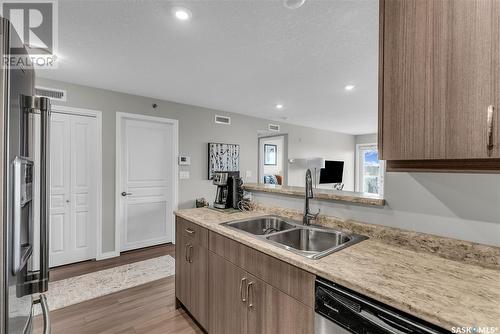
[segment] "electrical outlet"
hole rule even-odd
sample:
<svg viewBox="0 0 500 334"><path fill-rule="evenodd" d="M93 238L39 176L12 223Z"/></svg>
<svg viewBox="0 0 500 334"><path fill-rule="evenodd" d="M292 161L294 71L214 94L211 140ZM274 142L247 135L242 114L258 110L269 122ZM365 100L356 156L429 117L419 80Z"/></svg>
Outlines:
<svg viewBox="0 0 500 334"><path fill-rule="evenodd" d="M245 172L245 177L248 178L252 177L252 171L248 170Z"/></svg>
<svg viewBox="0 0 500 334"><path fill-rule="evenodd" d="M190 172L188 171L180 171L179 174L179 178L182 179L189 179L190 177Z"/></svg>

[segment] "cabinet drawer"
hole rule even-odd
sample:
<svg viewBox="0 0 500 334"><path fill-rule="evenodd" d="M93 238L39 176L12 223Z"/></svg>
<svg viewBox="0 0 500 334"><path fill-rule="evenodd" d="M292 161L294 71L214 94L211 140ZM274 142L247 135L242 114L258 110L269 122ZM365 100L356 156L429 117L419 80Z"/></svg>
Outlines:
<svg viewBox="0 0 500 334"><path fill-rule="evenodd" d="M196 224L179 217L176 217L176 235L181 237L185 237L188 242L196 243L204 247L208 247L208 230Z"/></svg>
<svg viewBox="0 0 500 334"><path fill-rule="evenodd" d="M300 301L310 307L314 307L314 293L315 275L249 247L209 230L209 249L258 278Z"/></svg>

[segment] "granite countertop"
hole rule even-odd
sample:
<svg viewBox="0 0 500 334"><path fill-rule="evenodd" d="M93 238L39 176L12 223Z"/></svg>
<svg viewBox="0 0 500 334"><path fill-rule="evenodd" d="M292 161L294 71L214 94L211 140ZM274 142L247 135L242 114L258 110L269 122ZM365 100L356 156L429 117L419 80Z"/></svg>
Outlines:
<svg viewBox="0 0 500 334"><path fill-rule="evenodd" d="M376 239L369 239L317 260L311 260L275 246L253 236L219 225L224 222L265 215L262 211L226 213L206 208L188 209L176 211L176 215L213 231L324 278L339 284L451 331L452 327L475 326L500 327L500 270L492 269L440 257L433 254L414 251L388 244Z"/></svg>
<svg viewBox="0 0 500 334"><path fill-rule="evenodd" d="M328 189L314 188L314 199L340 201L368 205L381 206L385 206L385 199L378 195L367 193ZM243 188L248 191L252 191L274 193L293 196L304 196L305 191L304 187L287 186L281 185L249 183L244 183Z"/></svg>

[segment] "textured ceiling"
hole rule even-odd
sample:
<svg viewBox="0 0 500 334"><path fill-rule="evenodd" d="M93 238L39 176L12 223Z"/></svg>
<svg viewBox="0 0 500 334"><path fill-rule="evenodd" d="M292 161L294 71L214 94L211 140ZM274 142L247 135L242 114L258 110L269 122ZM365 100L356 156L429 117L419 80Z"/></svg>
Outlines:
<svg viewBox="0 0 500 334"><path fill-rule="evenodd" d="M59 0L59 47L62 60L57 70L41 70L39 75L43 77L161 99L272 119L290 123L354 134L373 133L377 127L378 0L325 1L309 0L297 10L286 9L282 1L86 1ZM194 14L189 22L178 21L171 14L172 7L184 6ZM357 85L353 91L345 92L344 86L351 83ZM281 111L274 108L276 102L285 105Z"/></svg>

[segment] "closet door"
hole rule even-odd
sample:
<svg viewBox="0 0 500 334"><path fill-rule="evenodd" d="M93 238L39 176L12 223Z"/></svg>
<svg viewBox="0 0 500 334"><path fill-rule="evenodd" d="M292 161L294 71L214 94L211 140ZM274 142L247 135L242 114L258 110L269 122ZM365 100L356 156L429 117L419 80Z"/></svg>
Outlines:
<svg viewBox="0 0 500 334"><path fill-rule="evenodd" d="M96 118L80 116L71 116L71 120L70 124L71 128L71 152L70 156L71 162L70 168L71 180L70 205L71 211L70 221L71 237L69 241L71 262L81 261L95 258L96 249L95 244L96 235L95 224L96 211L95 204L96 195L95 182L95 149L96 145L95 140Z"/></svg>
<svg viewBox="0 0 500 334"><path fill-rule="evenodd" d="M95 203L96 189L93 180L95 180L95 154L96 118L64 114L53 113L51 123L51 173L50 248L49 260L51 267L82 261L95 258L95 227L96 207Z"/></svg>
<svg viewBox="0 0 500 334"><path fill-rule="evenodd" d="M70 118L68 115L53 113L51 117L50 156L50 215L49 266L54 266L61 265L66 263L70 248L69 241L71 237L70 222L71 211L70 210L70 193L71 189L70 166L71 162L70 157L71 144L70 140Z"/></svg>

